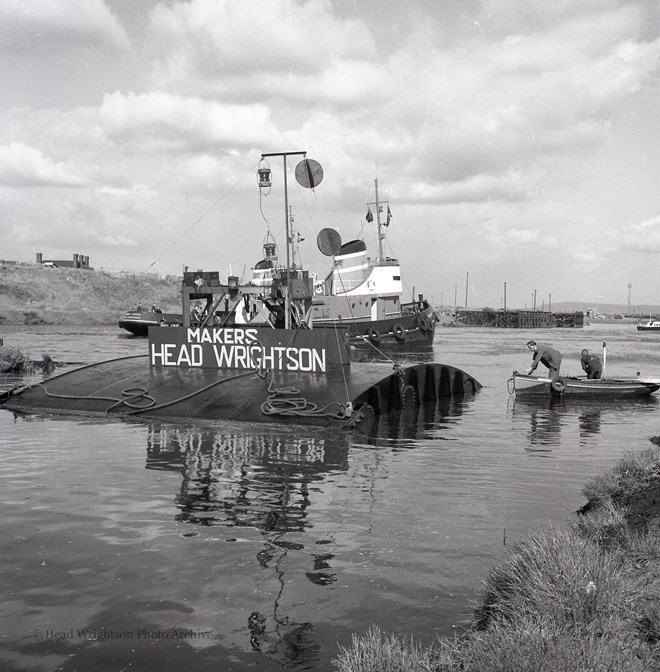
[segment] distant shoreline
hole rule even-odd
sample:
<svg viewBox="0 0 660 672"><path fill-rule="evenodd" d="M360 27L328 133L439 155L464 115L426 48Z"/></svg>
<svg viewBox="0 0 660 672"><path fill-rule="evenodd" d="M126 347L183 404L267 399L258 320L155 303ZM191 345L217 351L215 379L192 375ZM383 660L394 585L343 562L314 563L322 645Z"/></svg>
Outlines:
<svg viewBox="0 0 660 672"><path fill-rule="evenodd" d="M42 324L65 325L113 325L128 310L138 304L149 306L155 303L165 312L180 313L181 308L178 302L182 279L178 276L161 276L151 273L55 268L33 263L0 263L0 324L29 325ZM634 317L613 318L619 314L626 314L628 308L614 304L590 304L574 302L553 303L552 313L581 311L585 313L585 324L635 324L647 321L652 314L660 315L660 306L631 306ZM452 316L454 309L445 305L435 308L441 318L440 326L458 326ZM607 317L601 318L587 317L587 310Z"/></svg>
<svg viewBox="0 0 660 672"><path fill-rule="evenodd" d="M177 302L181 286L179 277L142 273L132 273L53 268L35 264L0 265L0 324L27 325L49 324L56 325L114 325L125 312L139 303L150 306L154 302L165 312L181 312Z"/></svg>

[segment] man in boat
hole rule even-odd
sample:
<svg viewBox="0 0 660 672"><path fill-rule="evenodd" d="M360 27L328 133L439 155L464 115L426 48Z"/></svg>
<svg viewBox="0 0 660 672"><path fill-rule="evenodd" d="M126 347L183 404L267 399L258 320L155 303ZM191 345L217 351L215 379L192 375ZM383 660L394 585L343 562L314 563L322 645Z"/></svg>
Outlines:
<svg viewBox="0 0 660 672"><path fill-rule="evenodd" d="M602 376L602 363L598 357L589 353L588 349L583 349L581 352L581 364L582 368L587 375L587 379L600 379Z"/></svg>
<svg viewBox="0 0 660 672"><path fill-rule="evenodd" d="M548 346L539 346L533 339L527 343L527 347L531 350L534 356L531 368L526 371L528 375L535 371L539 363L541 363L548 368L548 374L552 382L556 381L559 376L559 371L562 359L561 353L555 349Z"/></svg>

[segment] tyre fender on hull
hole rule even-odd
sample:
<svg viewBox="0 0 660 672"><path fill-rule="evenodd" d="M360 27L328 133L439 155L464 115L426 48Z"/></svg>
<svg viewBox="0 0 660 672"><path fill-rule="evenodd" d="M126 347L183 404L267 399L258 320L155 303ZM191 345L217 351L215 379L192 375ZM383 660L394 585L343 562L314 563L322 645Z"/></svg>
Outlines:
<svg viewBox="0 0 660 672"><path fill-rule="evenodd" d="M431 324L427 317L423 314L420 314L417 319L417 325L420 331L424 332L428 332L431 328Z"/></svg>
<svg viewBox="0 0 660 672"><path fill-rule="evenodd" d="M378 345L380 342L380 335L378 331L374 328L373 327L368 330L367 335L368 338L370 342L374 345Z"/></svg>
<svg viewBox="0 0 660 672"><path fill-rule="evenodd" d="M560 379L552 381L551 386L553 393L558 394L562 394L565 390L567 385L564 379Z"/></svg>

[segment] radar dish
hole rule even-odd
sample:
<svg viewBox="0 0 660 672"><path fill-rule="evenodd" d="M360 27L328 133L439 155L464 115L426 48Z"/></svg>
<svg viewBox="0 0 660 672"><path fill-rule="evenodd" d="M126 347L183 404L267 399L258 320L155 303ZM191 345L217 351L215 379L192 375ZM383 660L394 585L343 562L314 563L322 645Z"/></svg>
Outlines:
<svg viewBox="0 0 660 672"><path fill-rule="evenodd" d="M341 236L336 230L329 228L323 228L317 236L317 245L322 254L326 256L335 256L341 250Z"/></svg>
<svg viewBox="0 0 660 672"><path fill-rule="evenodd" d="M308 188L314 188L320 184L323 179L323 170L320 164L316 161L312 159L304 159L299 162L295 169L295 176L298 183L302 186Z"/></svg>

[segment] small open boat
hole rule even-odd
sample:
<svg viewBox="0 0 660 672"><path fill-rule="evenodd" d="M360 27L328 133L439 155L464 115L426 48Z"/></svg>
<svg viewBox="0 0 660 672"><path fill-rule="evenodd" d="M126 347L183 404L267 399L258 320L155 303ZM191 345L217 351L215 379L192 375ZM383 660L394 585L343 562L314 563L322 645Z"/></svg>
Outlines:
<svg viewBox="0 0 660 672"><path fill-rule="evenodd" d="M514 371L508 382L509 392L519 397L577 397L582 399L589 398L623 398L645 396L649 395L660 389L660 378L614 378L590 379L567 376L560 377L553 382L549 377L524 374Z"/></svg>

